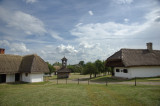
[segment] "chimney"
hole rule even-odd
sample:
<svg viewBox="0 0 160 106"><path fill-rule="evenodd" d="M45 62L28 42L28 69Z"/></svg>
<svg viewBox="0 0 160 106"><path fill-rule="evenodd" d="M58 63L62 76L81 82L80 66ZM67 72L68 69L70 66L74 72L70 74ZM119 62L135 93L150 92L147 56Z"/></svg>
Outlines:
<svg viewBox="0 0 160 106"><path fill-rule="evenodd" d="M5 49L1 48L0 49L0 54L5 54Z"/></svg>
<svg viewBox="0 0 160 106"><path fill-rule="evenodd" d="M147 50L152 51L152 43L150 42L148 43L147 44Z"/></svg>

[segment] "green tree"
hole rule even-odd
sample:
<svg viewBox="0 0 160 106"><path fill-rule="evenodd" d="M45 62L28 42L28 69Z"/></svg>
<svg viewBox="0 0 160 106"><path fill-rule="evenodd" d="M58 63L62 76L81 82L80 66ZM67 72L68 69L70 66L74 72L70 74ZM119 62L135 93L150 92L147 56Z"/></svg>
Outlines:
<svg viewBox="0 0 160 106"><path fill-rule="evenodd" d="M62 66L62 63L56 62L52 64L54 65L52 66Z"/></svg>
<svg viewBox="0 0 160 106"><path fill-rule="evenodd" d="M51 73L55 72L56 69L48 62L47 62L50 73L49 71L50 76L51 74Z"/></svg>
<svg viewBox="0 0 160 106"><path fill-rule="evenodd" d="M84 61L80 61L79 64L82 66L84 66Z"/></svg>
<svg viewBox="0 0 160 106"><path fill-rule="evenodd" d="M96 60L95 63L96 69L97 67L97 72L95 72L95 76L96 78L96 74L101 73L104 71L104 65L102 61L100 60Z"/></svg>
<svg viewBox="0 0 160 106"><path fill-rule="evenodd" d="M93 73L94 74L97 70L94 64L90 62L89 62L85 65L84 70L84 74L90 74L90 79Z"/></svg>

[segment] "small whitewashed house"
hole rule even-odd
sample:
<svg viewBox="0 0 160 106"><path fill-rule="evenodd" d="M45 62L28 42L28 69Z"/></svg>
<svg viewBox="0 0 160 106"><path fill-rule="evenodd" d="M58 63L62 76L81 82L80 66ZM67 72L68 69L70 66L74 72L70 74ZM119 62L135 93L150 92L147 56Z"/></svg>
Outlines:
<svg viewBox="0 0 160 106"><path fill-rule="evenodd" d="M152 43L147 43L147 49L122 49L115 53L106 60L106 66L111 67L113 67L114 72L114 76L119 77L127 78L142 77L151 77L160 76L160 50L153 50L152 47Z"/></svg>
<svg viewBox="0 0 160 106"><path fill-rule="evenodd" d="M31 55L21 56L17 55L13 55L5 54L1 52L0 55L0 83L21 81L26 82L43 82L43 77L44 73L49 72L48 66L44 61L44 60L35 54ZM2 50L1 48L0 51Z"/></svg>

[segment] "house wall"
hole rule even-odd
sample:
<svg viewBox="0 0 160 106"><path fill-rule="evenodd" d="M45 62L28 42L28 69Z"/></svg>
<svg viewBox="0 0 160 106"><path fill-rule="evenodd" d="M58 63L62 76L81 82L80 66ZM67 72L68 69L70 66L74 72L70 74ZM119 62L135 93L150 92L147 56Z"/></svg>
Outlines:
<svg viewBox="0 0 160 106"><path fill-rule="evenodd" d="M129 69L131 71L131 75L132 79L134 77L149 77L160 76L160 66L154 66L156 67L150 66L152 67L147 66L149 67L133 67Z"/></svg>
<svg viewBox="0 0 160 106"><path fill-rule="evenodd" d="M6 82L15 82L15 74L6 74Z"/></svg>
<svg viewBox="0 0 160 106"><path fill-rule="evenodd" d="M31 74L31 82L43 82L43 75L45 74L41 73L39 74Z"/></svg>
<svg viewBox="0 0 160 106"><path fill-rule="evenodd" d="M115 67L114 70L115 76L118 77L131 78L131 72L128 68L122 67ZM128 71L128 73L124 73L123 70L123 69L127 69ZM119 72L116 72L116 69L119 69Z"/></svg>
<svg viewBox="0 0 160 106"><path fill-rule="evenodd" d="M28 73L28 76L24 75L26 74L24 72L22 75L22 81L27 82L43 82L43 75L45 74L41 73L35 74Z"/></svg>
<svg viewBox="0 0 160 106"><path fill-rule="evenodd" d="M26 73L22 73L22 81L27 82L31 82L31 78L30 80L31 75L29 72L27 76Z"/></svg>
<svg viewBox="0 0 160 106"><path fill-rule="evenodd" d="M122 67L116 67L114 68L115 76L120 77L128 78L141 77L149 77L160 76L160 66L143 66L141 67L128 67L130 68ZM123 69L127 69L128 71L128 73L124 73L123 71L121 73L121 70L123 70ZM120 71L120 72L116 72L116 69L120 69Z"/></svg>

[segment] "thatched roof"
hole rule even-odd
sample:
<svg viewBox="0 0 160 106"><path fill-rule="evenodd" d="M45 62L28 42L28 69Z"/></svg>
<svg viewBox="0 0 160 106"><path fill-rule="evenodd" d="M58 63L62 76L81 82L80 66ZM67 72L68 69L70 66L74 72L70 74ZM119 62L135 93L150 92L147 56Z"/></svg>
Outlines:
<svg viewBox="0 0 160 106"><path fill-rule="evenodd" d="M61 69L56 72L59 73L70 73L71 72L70 69L66 68L61 68Z"/></svg>
<svg viewBox="0 0 160 106"><path fill-rule="evenodd" d="M22 56L14 55L12 55L0 54L0 72L1 74L10 73L18 73L19 72L20 64L21 66Z"/></svg>
<svg viewBox="0 0 160 106"><path fill-rule="evenodd" d="M106 60L107 61L106 66L115 67L121 67L126 66L124 67L139 66L160 66L160 50L154 50L150 51L146 49L123 49L119 50L119 51L115 53Z"/></svg>
<svg viewBox="0 0 160 106"><path fill-rule="evenodd" d="M44 61L44 60L40 58L40 57L34 54L32 55L28 55L21 57L23 56L12 55L0 54L0 73L19 73L17 72L22 73L40 73L49 72L48 66Z"/></svg>

